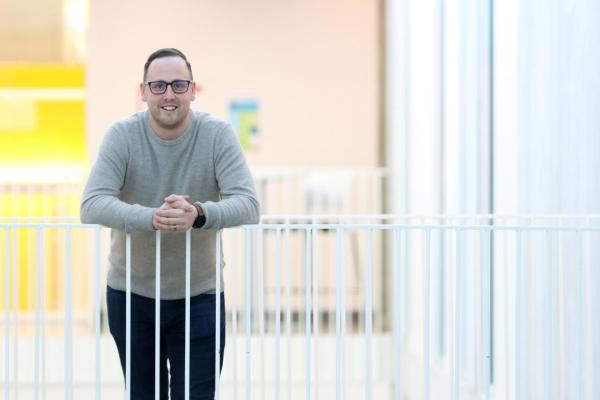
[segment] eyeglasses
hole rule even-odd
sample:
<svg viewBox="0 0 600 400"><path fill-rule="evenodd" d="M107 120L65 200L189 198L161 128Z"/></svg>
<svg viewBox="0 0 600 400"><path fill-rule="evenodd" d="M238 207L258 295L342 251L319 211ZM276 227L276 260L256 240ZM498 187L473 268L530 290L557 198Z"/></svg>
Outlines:
<svg viewBox="0 0 600 400"><path fill-rule="evenodd" d="M188 80L175 80L171 82L167 82L160 80L161 81L156 81L144 82L148 86L152 94L164 94L166 91L168 86L172 86L171 87L174 93L181 94L187 92L192 81Z"/></svg>

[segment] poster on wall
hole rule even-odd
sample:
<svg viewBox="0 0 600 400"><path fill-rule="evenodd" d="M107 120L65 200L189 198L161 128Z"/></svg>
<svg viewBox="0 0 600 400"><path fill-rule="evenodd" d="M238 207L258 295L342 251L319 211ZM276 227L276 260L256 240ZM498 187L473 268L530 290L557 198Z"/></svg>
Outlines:
<svg viewBox="0 0 600 400"><path fill-rule="evenodd" d="M230 122L234 130L237 134L242 147L245 150L249 150L256 149L258 146L259 132L258 119L258 113L259 105L257 100L231 100L229 110Z"/></svg>

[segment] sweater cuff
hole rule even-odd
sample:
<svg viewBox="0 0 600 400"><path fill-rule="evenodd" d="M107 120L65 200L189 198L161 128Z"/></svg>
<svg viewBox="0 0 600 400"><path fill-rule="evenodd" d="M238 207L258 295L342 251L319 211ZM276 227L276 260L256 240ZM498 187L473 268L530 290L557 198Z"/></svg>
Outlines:
<svg viewBox="0 0 600 400"><path fill-rule="evenodd" d="M219 227L220 225L219 211L216 203L211 201L206 202L202 203L199 202L194 204L198 204L203 210L205 218L205 222L202 228L205 229L214 229Z"/></svg>

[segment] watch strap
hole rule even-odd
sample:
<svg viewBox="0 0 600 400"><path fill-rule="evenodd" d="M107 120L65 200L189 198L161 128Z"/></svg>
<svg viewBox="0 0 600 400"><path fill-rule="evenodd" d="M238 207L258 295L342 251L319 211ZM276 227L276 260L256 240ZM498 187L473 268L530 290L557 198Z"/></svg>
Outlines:
<svg viewBox="0 0 600 400"><path fill-rule="evenodd" d="M195 203L193 203L194 207L196 207L198 213L198 217L195 220L192 227L197 229L203 227L206 222L206 218L203 212L203 211L202 207Z"/></svg>

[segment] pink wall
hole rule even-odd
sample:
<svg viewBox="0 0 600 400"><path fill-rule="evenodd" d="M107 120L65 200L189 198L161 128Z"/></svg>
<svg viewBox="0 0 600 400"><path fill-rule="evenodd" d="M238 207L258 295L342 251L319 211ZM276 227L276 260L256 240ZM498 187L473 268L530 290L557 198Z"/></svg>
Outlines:
<svg viewBox="0 0 600 400"><path fill-rule="evenodd" d="M207 1L190 0L167 3L154 0L104 0L91 2L87 85L88 89L87 132L91 156L94 160L98 144L106 129L114 121L136 111L136 92L146 57L154 50L161 47L176 47L185 52L193 65L195 78L204 88L195 107L227 119L229 100L241 98L256 98L260 104L260 147L247 152L251 166L373 166L378 164L379 117L379 2L375 0L299 0L277 1L261 0Z"/></svg>

